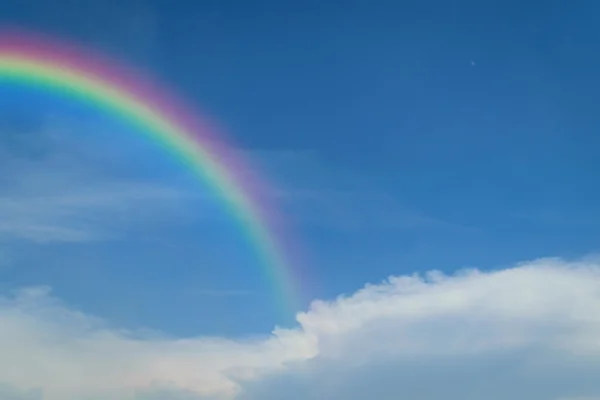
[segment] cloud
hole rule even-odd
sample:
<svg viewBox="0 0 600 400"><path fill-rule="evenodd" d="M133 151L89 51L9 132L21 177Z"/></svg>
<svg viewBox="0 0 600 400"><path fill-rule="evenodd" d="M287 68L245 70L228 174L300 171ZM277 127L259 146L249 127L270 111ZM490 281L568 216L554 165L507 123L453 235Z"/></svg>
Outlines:
<svg viewBox="0 0 600 400"><path fill-rule="evenodd" d="M5 400L41 400L43 399L42 395L39 390L21 391L15 389L10 386L0 385L0 399Z"/></svg>
<svg viewBox="0 0 600 400"><path fill-rule="evenodd" d="M434 216L426 215L421 211L407 206L390 190L381 189L385 185L373 185L378 178L357 172L349 173L327 163L315 151L242 151L243 155L253 160L257 165L261 165L277 183L277 189L271 194L279 199L286 210L286 215L295 216L298 224L322 226L348 231L363 232L370 229L405 230L437 229L459 231L475 231L474 227L466 226L455 221L450 222Z"/></svg>
<svg viewBox="0 0 600 400"><path fill-rule="evenodd" d="M72 138L78 125L60 120L57 128L45 122L22 135L8 129L4 131L10 133L0 138L0 213L0 240L23 239L38 242L81 242L114 238L133 227L184 221L189 215L192 200L198 205L199 195L184 189L175 182L159 182L136 176L129 176L123 166L115 167L123 158L112 153L125 150L117 148L111 153L109 148L99 148L93 145L85 146ZM201 214L202 208L194 207L194 215Z"/></svg>
<svg viewBox="0 0 600 400"><path fill-rule="evenodd" d="M3 271L2 270L10 267L13 261L11 254L8 250L1 247L0 248L0 271Z"/></svg>
<svg viewBox="0 0 600 400"><path fill-rule="evenodd" d="M193 196L171 187L134 181L130 182L123 181L103 182L96 181L93 185L67 186L60 190L46 190L36 193L27 193L16 191L0 199L0 237L25 239L40 242L80 242L115 237L118 230L136 223L164 222L182 210L184 201L189 199Z"/></svg>
<svg viewBox="0 0 600 400"><path fill-rule="evenodd" d="M592 207L585 207L581 206L575 209L565 209L564 207L560 209L546 206L542 206L534 209L529 209L517 212L508 213L507 217L539 225L544 225L549 227L566 229L576 227L596 227L593 222L598 214L599 210Z"/></svg>
<svg viewBox="0 0 600 400"><path fill-rule="evenodd" d="M190 294L202 296L219 297L244 296L253 295L257 293L249 290L217 290L201 289L196 290L191 290Z"/></svg>
<svg viewBox="0 0 600 400"><path fill-rule="evenodd" d="M450 398L479 399L529 398L535 400L579 399L600 396L600 366L600 264L596 258L573 262L556 259L543 259L502 270L487 272L472 270L446 275L434 271L422 276L414 275L393 277L380 284L366 286L352 295L340 297L332 301L314 301L308 310L297 315L297 328L276 328L270 335L233 340L215 337L174 338L152 331L124 331L112 326L107 322L76 310L53 297L48 288L26 288L0 298L0 382L13 391L34 398L38 392L47 400L64 399L231 399L242 400L309 399L322 398L351 400L413 398L437 400Z"/></svg>
<svg viewBox="0 0 600 400"><path fill-rule="evenodd" d="M116 146L108 127L62 115L30 117L30 112L0 127L0 189L4 195L0 199L0 240L15 238L41 242L84 242L113 238L134 225L170 221L183 221L191 215L202 218L215 216L213 208L199 198L198 190L182 190L179 173L174 172L161 182L157 182L157 176L149 177L146 165L149 155L143 156L142 144ZM268 171L276 171L270 193L283 207L285 214L297 219L296 223L357 232L369 229L466 229L458 224L447 222L406 207L393 196L373 186L371 177L359 177L342 172L322 161L314 151L282 151L238 150L242 155ZM195 201L193 208L188 200ZM184 213L185 206L190 212Z"/></svg>

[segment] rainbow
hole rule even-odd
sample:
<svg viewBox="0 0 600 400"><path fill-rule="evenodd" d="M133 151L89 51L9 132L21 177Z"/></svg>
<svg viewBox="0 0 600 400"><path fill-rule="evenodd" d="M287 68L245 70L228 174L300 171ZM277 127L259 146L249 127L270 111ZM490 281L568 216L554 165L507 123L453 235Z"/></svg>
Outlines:
<svg viewBox="0 0 600 400"><path fill-rule="evenodd" d="M285 311L298 310L299 292L297 287L299 281L287 260L283 244L282 221L278 218L275 207L266 200L268 188L238 152L234 153L231 145L226 145L221 134L218 139L206 121L202 121L166 90L158 89L157 85L137 71L111 62L97 54L88 52L73 45L30 34L0 32L0 81L21 84L64 95L75 100L87 103L124 121L134 127L133 131L146 135L191 170L219 195L227 210L253 245L268 278Z"/></svg>

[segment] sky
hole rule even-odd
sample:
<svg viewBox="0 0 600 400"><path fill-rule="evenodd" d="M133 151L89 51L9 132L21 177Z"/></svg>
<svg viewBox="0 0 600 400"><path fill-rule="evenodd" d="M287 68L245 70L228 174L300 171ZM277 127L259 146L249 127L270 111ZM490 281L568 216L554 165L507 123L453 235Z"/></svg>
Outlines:
<svg viewBox="0 0 600 400"><path fill-rule="evenodd" d="M297 306L292 309L277 291L254 247L217 192L141 133L97 109L34 88L0 83L0 400L125 400L426 399L465 399L600 400L600 260L600 193L597 189L598 128L600 5L591 0L563 1L422 0L418 1L283 1L40 0L3 0L0 4L0 28L21 29L69 41L145 72L225 133L232 146L269 185L268 195L285 219L293 249L289 266L302 278Z"/></svg>

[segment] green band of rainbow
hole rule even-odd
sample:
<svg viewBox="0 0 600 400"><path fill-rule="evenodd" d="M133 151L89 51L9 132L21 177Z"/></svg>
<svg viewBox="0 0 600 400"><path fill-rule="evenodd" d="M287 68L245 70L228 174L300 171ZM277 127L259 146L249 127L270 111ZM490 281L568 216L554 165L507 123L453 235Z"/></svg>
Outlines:
<svg viewBox="0 0 600 400"><path fill-rule="evenodd" d="M0 81L9 81L67 95L76 100L89 103L135 126L134 131L144 133L177 158L206 182L219 194L229 211L237 220L241 229L252 242L279 301L284 303L285 311L298 310L298 291L295 284L297 279L284 256L282 246L278 241L281 221L274 217L275 209L266 204L266 196L261 196L267 189L239 153L234 153L224 143L213 135L214 129L210 129L164 90L159 90L138 74L74 47L27 35L0 35Z"/></svg>

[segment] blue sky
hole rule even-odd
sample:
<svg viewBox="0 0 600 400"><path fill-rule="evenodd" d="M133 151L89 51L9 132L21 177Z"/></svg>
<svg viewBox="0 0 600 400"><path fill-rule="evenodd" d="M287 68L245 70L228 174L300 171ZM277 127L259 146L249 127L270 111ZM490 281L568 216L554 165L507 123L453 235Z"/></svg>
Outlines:
<svg viewBox="0 0 600 400"><path fill-rule="evenodd" d="M295 263L310 279L303 291L302 316L284 315L254 251L214 194L180 165L125 124L72 101L20 87L0 85L0 315L12 329L0 332L0 349L30 348L37 361L59 349L42 347L50 338L33 336L32 342L11 342L32 328L49 330L52 341L94 343L90 349L131 355L126 375L142 386L131 399L158 399L168 393L177 398L280 398L285 381L311 398L371 398L373 385L391 399L394 380L380 370L398 368L407 381L407 394L435 400L444 395L408 384L427 373L406 365L436 361L434 374L444 375L451 360L464 364L464 376L510 365L526 365L472 389L471 396L520 395L493 389L517 378L532 399L597 399L600 387L584 380L598 372L572 354L568 368L582 372L563 385L542 387L538 379L566 372L557 361L562 347L550 332L572 332L571 343L598 357L597 341L598 265L595 257L599 239L598 137L599 5L592 1L352 1L288 2L107 0L95 3L64 0L3 1L0 6L0 26L18 27L71 40L146 71L202 113L218 122L273 185L275 198L291 224L304 259ZM0 390L22 399L90 398L129 388L116 373L103 388L87 377L67 387L55 386L43 373L19 376L0 366ZM108 361L79 353L66 345L67 372L74 368L96 374L110 370ZM490 314L472 331L449 338L436 337L435 331L477 322L483 309ZM549 362L547 370L514 353L497 354L508 343ZM404 280L434 269L448 276L410 288ZM215 356L215 369L178 358L181 351ZM327 387L321 375L342 381L354 376L356 387ZM410 343L430 350L413 351L389 338L403 336ZM521 303L509 301L516 287L532 296ZM403 313L411 304L423 313L423 321ZM477 268L483 276L454 274L463 268ZM146 389L144 378L172 382ZM135 357L143 353L158 366L154 370ZM475 351L460 346L487 337ZM514 328L524 315L533 320L521 330ZM388 339L390 349L362 338ZM360 359L369 371L349 370ZM317 299L331 300L346 295L335 303L308 303ZM576 304L583 308L581 319L572 316ZM259 380L253 372L275 369ZM354 354L357 342L371 350ZM440 349L462 349L458 357ZM300 362L282 373L283 363ZM456 396L468 397L456 383ZM94 340L107 336L111 345ZM559 259L532 262L542 256ZM191 338L183 345L176 338Z"/></svg>

